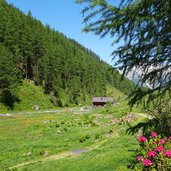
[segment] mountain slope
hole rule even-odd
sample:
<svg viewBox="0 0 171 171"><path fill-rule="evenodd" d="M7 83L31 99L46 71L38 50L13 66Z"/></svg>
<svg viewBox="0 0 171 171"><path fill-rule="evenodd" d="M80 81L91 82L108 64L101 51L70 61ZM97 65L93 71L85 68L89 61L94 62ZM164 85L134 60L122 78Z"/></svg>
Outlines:
<svg viewBox="0 0 171 171"><path fill-rule="evenodd" d="M44 25L39 21L33 18L30 11L27 16L13 6L7 4L4 0L0 0L0 44L6 48L12 56L15 66L18 79L19 78L33 81L35 85L38 85L42 87L45 93L50 95L54 104L58 106L67 106L74 104L86 103L90 102L92 96L106 96L106 85L109 84L119 90L128 95L135 87L133 83L127 79L124 79L121 83L121 76L117 70L111 70L111 66L104 62L94 53L91 50L87 49L74 40L68 38L64 35L46 25Z"/></svg>
<svg viewBox="0 0 171 171"><path fill-rule="evenodd" d="M40 110L49 109L54 109L55 107L51 101L50 102L50 97L47 95L45 95L43 89L39 86L35 86L33 82L32 81L28 81L24 80L21 86L18 87L18 97L19 101L14 103L13 110L16 111L32 111L34 106L38 106ZM0 102L0 112L3 113L7 112L8 110L12 110L7 106Z"/></svg>

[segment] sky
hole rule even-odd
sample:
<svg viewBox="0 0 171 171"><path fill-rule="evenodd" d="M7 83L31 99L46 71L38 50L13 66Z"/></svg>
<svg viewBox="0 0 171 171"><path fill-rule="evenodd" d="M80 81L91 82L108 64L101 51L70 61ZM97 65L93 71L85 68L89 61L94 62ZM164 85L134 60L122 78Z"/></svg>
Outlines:
<svg viewBox="0 0 171 171"><path fill-rule="evenodd" d="M102 39L98 36L93 34L94 33L88 33L82 32L82 28L83 29L85 25L83 23L83 17L81 13L82 8L83 10L83 5L77 4L72 0L7 0L8 4L12 4L26 14L27 14L30 9L31 12L33 17L39 20L44 24L48 24L51 27L67 36L67 37L75 40L87 48L90 49L98 55L99 55L101 59L105 61L111 65L115 64L112 60L111 54L114 49L111 44L112 44L112 39L108 36Z"/></svg>

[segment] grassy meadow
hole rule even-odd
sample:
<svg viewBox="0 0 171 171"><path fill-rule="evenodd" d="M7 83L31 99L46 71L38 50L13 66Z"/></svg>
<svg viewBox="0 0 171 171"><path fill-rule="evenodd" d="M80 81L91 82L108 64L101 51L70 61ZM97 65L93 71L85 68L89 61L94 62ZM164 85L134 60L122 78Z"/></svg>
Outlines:
<svg viewBox="0 0 171 171"><path fill-rule="evenodd" d="M133 136L126 134L127 124L117 123L119 124L112 124L112 119L122 117L122 111L119 105L114 107L105 107L98 109L94 109L88 114L84 114L68 110L64 110L59 113L51 113L17 114L9 116L1 116L0 121L0 170L32 171L33 170L37 171L41 170L46 171L76 171L83 170L88 171L92 170L107 171L113 170L122 171L132 170L128 166L130 165L132 158L133 152L137 147L136 135Z"/></svg>

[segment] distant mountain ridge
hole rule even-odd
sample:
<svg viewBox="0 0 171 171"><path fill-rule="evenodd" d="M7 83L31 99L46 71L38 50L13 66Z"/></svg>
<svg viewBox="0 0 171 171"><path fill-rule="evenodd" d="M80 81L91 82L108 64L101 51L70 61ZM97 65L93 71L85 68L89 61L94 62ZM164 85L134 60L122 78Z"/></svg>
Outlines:
<svg viewBox="0 0 171 171"><path fill-rule="evenodd" d="M162 74L163 76L163 80L156 80L153 82L147 81L144 83L142 83L142 78L143 72L139 69L133 69L127 73L126 76L129 80L133 81L136 85L141 86L148 87L149 89L153 89L159 86L164 86L167 82L168 81L170 80L170 76L169 75L167 77L167 72ZM149 73L150 72L156 69L156 67L152 67L149 69ZM170 70L168 70L168 74L170 73Z"/></svg>
<svg viewBox="0 0 171 171"><path fill-rule="evenodd" d="M127 78L135 83L136 85L141 86L147 87L150 88L150 86L147 82L147 85L146 83L142 83L141 78L141 72L137 72L136 70L133 70L129 71L126 75Z"/></svg>

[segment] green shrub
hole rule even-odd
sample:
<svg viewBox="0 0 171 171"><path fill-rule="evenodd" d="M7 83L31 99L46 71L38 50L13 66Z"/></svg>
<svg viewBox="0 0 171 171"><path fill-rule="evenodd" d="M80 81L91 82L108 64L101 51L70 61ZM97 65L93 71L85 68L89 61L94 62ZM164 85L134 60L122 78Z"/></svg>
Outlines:
<svg viewBox="0 0 171 171"><path fill-rule="evenodd" d="M102 135L100 133L96 133L95 136L95 140L98 139L102 138Z"/></svg>
<svg viewBox="0 0 171 171"><path fill-rule="evenodd" d="M83 136L79 139L80 144L81 143L82 143L86 141L88 139L90 139L90 135L88 134L87 134Z"/></svg>

